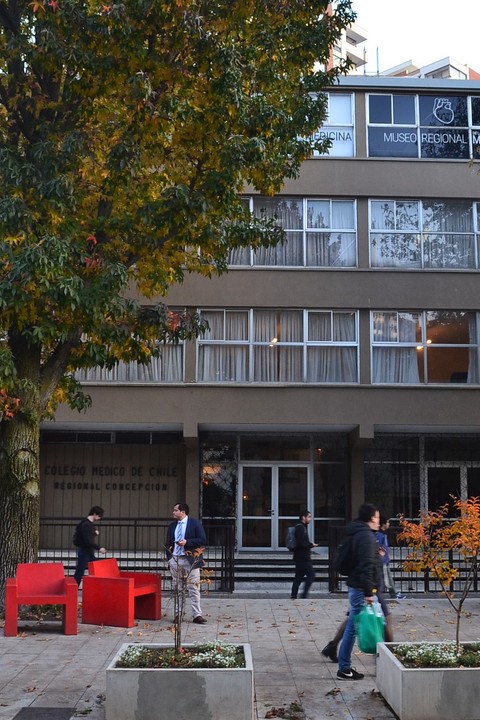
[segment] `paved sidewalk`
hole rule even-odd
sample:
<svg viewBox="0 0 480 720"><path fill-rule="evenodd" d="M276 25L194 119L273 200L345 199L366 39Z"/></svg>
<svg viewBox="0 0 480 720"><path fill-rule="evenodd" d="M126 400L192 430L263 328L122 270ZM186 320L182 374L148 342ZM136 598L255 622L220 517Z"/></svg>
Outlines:
<svg viewBox="0 0 480 720"><path fill-rule="evenodd" d="M208 624L202 626L184 622L184 642L216 638L251 644L255 671L256 719L261 720L270 711L296 703L302 707L304 720L321 720L325 718L342 718L360 720L390 720L395 717L376 692L375 657L361 654L355 646L353 665L366 676L362 681L337 681L336 675L337 666L323 658L320 652L344 617L347 604L346 596L319 596L293 601L279 594L264 592L243 597L210 595L202 598L202 605ZM0 720L68 720L75 717L87 717L93 720L105 720L105 667L123 642L170 642L172 638L172 601L167 596L163 603L162 621L148 623L140 621L136 627L128 629L79 624L78 636L61 635L58 624L30 625L15 638L0 638ZM393 604L395 640L453 639L455 631L455 618L446 599L412 598ZM470 639L480 639L480 598L470 598L466 604L467 617L463 618L461 636ZM49 713L48 708L57 708L57 713Z"/></svg>

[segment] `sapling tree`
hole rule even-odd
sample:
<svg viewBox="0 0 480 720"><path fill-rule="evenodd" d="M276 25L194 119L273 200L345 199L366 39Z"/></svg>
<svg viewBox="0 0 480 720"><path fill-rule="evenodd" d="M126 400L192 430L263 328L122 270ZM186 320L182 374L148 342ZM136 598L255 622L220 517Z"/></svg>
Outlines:
<svg viewBox="0 0 480 720"><path fill-rule="evenodd" d="M415 522L400 518L401 531L397 536L400 541L405 541L409 553L403 563L404 569L408 572L430 573L433 579L437 580L456 615L456 629L455 638L458 653L460 642L460 624L465 601L471 589L477 569L480 549L480 500L477 496L463 499L452 496L452 504L459 517L449 519L450 505L447 503L435 511L429 511L420 514L419 521ZM459 587L457 595L450 588L455 580ZM458 565L462 564L462 572Z"/></svg>
<svg viewBox="0 0 480 720"><path fill-rule="evenodd" d="M189 557L192 561L188 568L179 562L179 558L185 556L171 555L170 562L176 563L175 571L172 574L172 579L171 583L173 602L174 623L173 628L175 653L181 652L183 623L189 584L193 582L192 577L193 570L198 568L203 558L204 548L198 548L192 551L186 551L185 555ZM211 582L211 571L204 567L200 567L200 579L195 581L201 585L204 584L208 586Z"/></svg>

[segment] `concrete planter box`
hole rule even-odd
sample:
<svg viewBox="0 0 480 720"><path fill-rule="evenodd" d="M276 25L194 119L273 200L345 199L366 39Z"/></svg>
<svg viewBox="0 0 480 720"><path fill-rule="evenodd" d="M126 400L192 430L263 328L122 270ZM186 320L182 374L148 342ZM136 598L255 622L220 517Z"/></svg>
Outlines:
<svg viewBox="0 0 480 720"><path fill-rule="evenodd" d="M253 667L250 645L240 643L245 655L245 668L171 668L115 668L116 660L130 645L124 643L106 670L106 720L226 720L253 720L253 698L254 694ZM165 644L147 644L151 647L172 647Z"/></svg>
<svg viewBox="0 0 480 720"><path fill-rule="evenodd" d="M389 649L399 643L379 643L377 647L377 688L386 701L401 720L480 720L480 668L419 668L411 669L405 668ZM413 645L423 643L408 643Z"/></svg>

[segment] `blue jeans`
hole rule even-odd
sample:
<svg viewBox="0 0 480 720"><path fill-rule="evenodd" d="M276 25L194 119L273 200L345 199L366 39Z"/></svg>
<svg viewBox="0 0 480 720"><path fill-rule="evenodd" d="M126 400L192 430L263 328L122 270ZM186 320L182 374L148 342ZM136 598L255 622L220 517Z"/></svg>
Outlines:
<svg viewBox="0 0 480 720"><path fill-rule="evenodd" d="M349 614L346 627L342 639L338 656L338 666L340 671L345 672L349 671L351 667L351 656L356 637L354 616L360 613L365 603L364 595L364 591L356 588L349 588L348 592L349 602Z"/></svg>

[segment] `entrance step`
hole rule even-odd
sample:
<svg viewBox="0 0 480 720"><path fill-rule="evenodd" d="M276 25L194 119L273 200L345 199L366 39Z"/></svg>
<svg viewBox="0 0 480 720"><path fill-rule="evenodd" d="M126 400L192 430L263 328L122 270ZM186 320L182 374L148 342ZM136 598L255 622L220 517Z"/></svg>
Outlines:
<svg viewBox="0 0 480 720"><path fill-rule="evenodd" d="M268 584L273 589L286 589L291 585L295 572L295 566L292 554L280 553L276 554L252 553L246 554L239 554L235 557L234 564L235 590L246 589L250 586ZM321 557L312 552L312 560L316 576L314 584L312 589L328 589L328 574L329 566L327 557Z"/></svg>

